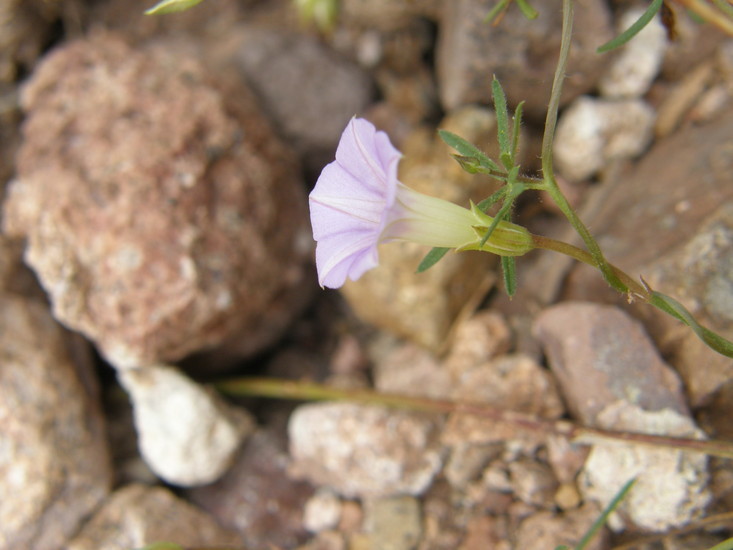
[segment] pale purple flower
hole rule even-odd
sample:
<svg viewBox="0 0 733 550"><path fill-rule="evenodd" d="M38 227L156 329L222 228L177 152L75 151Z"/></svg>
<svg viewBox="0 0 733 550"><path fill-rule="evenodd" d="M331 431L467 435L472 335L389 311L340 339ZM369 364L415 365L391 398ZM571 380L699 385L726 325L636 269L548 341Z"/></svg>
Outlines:
<svg viewBox="0 0 733 550"><path fill-rule="evenodd" d="M378 244L394 240L410 241L432 246L466 249L476 248L492 219L476 208L466 209L450 202L414 191L396 180L401 153L391 144L388 136L363 119L353 118L343 133L336 152L336 160L324 168L309 198L313 234L316 241L316 265L321 286L337 288L343 285L347 277L356 280L378 264ZM495 232L482 249L500 254L518 255L528 251L529 234L521 227L502 222Z"/></svg>

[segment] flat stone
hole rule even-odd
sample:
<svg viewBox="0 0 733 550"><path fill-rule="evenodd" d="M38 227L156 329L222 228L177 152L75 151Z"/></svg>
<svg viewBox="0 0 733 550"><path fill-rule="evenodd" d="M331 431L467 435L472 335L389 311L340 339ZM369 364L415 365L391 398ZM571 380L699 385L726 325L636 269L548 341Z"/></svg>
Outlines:
<svg viewBox="0 0 733 550"><path fill-rule="evenodd" d="M565 401L573 416L588 425L595 425L598 414L607 406L621 400L649 411L670 409L686 415L688 411L681 383L676 373L662 360L642 326L618 308L583 302L564 302L546 309L536 319L533 331L542 344Z"/></svg>
<svg viewBox="0 0 733 550"><path fill-rule="evenodd" d="M499 79L511 105L526 101L524 108L529 117L544 119L560 47L562 12L560 0L546 1L536 6L539 15L535 20L527 21L516 6L510 6L497 26L488 24L483 21L493 4L482 0L455 0L445 5L441 22L436 54L439 89L442 104L447 111L471 103L491 104L491 80L493 74ZM596 54L595 49L612 37L611 19L607 4L598 0L593 0L576 6L572 43L566 80L563 89L563 103L593 89L603 69L605 60Z"/></svg>

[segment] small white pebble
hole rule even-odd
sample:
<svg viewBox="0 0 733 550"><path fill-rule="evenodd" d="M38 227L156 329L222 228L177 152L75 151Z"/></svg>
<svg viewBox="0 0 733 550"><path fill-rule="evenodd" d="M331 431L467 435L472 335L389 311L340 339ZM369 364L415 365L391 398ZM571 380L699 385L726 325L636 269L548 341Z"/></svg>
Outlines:
<svg viewBox="0 0 733 550"><path fill-rule="evenodd" d="M311 532L315 533L335 528L338 524L341 518L342 504L341 500L332 491L321 489L314 494L305 504L303 522L306 529Z"/></svg>

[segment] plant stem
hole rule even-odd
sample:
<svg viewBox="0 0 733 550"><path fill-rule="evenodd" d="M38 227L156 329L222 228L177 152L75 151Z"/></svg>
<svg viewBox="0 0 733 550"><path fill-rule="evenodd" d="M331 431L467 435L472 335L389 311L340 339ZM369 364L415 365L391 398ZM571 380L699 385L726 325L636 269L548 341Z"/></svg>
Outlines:
<svg viewBox="0 0 733 550"><path fill-rule="evenodd" d="M547 237L536 235L531 235L536 248L551 250L561 253L594 267L598 267L597 263L594 257L588 252L568 243ZM647 303L651 302L652 298L652 294L648 288L635 280L623 271L610 263L606 263L608 267L624 287L622 291L631 296L638 298Z"/></svg>
<svg viewBox="0 0 733 550"><path fill-rule="evenodd" d="M563 0L563 14L561 48L554 78L544 131L542 149L542 169L547 192L576 230L581 237L594 261L592 265L599 268L607 281L612 287L621 292L628 292L629 288L620 280L605 258L599 246L587 228L574 211L565 197L560 190L554 177L553 162L553 145L563 82L566 71L572 36L573 14L573 7L572 0Z"/></svg>
<svg viewBox="0 0 733 550"><path fill-rule="evenodd" d="M524 413L509 411L483 404L442 400L395 394L379 393L371 390L334 388L314 383L264 378L240 378L217 383L216 388L226 394L238 396L250 396L311 401L343 401L430 413L459 413L473 415L495 422L508 424L516 429L528 432L565 437L580 445L591 445L601 442L618 442L638 444L696 452L733 459L733 442L660 436L642 433L624 432L581 426L562 420L558 421L546 419Z"/></svg>

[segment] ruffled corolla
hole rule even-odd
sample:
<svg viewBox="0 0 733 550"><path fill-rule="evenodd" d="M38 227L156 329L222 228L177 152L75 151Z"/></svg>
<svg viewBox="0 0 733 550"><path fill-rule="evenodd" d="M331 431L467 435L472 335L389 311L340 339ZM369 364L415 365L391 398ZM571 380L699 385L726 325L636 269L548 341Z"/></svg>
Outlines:
<svg viewBox="0 0 733 550"><path fill-rule="evenodd" d="M450 202L417 192L398 181L397 174L401 154L391 143L388 136L363 119L353 118L343 133L336 152L336 160L324 168L309 198L310 212L314 238L317 242L316 259L319 281L322 287L337 288L343 285L347 277L356 280L379 263L377 245L391 240L409 241L434 247L455 248L461 250L478 249L502 255L522 255L533 248L531 236L523 227L501 221L485 244L479 245L493 219L472 205L467 209Z"/></svg>

